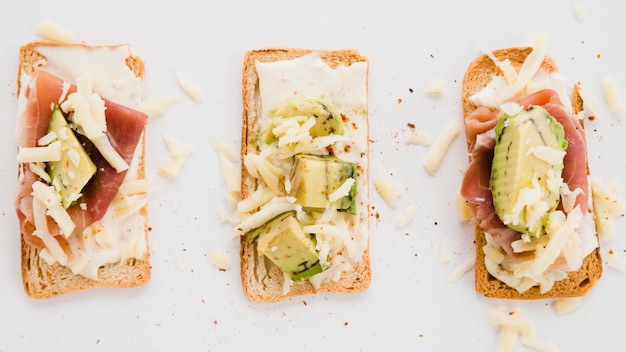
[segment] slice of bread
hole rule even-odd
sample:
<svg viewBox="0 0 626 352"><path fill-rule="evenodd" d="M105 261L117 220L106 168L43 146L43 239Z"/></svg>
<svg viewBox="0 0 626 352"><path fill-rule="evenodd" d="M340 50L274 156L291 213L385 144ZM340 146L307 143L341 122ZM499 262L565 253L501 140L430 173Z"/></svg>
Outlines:
<svg viewBox="0 0 626 352"><path fill-rule="evenodd" d="M369 286L371 278L371 273L369 253L369 245L359 262L353 265L352 270L344 273L338 281L327 282L316 288L307 280L293 283L288 292L284 294L284 276L282 271L263 256L259 256L255 243L242 236L240 242L241 276L244 293L254 302L274 302L297 296L319 292L352 292L365 290ZM272 48L248 51L245 55L243 66L242 92L243 104L243 119L241 153L242 158L241 169L241 195L242 199L249 197L257 188L256 180L248 173L243 163L243 157L250 152L256 152L257 148L254 144L254 137L259 128L257 124L260 112L259 76L255 67L256 62L270 62L295 59L313 51L306 49L284 49ZM342 65L348 66L356 62L367 62L367 59L355 50L331 50L327 51L316 51L324 61L332 68ZM369 214L369 201L359 205L359 213ZM369 190L359 190L368 201L369 197ZM368 178L368 172L365 170L359 173L359 177ZM363 221L368 221L366 215Z"/></svg>
<svg viewBox="0 0 626 352"><path fill-rule="evenodd" d="M148 241L147 210L146 204L134 216L142 217L146 247L144 257L139 259L130 258L120 262L103 265L98 270L98 280L93 280L80 275L76 275L68 268L57 263L50 265L39 255L41 250L25 241L21 235L21 264L24 290L28 296L35 298L47 298L76 291L93 288L124 288L140 286L148 282L150 278L150 271L149 252L147 246ZM94 47L84 44L62 44L54 42L38 41L23 45L19 51L19 66L17 84L19 96L21 86L27 82L21 82L23 72L30 74L39 69L41 60L47 59L37 50L43 46L65 48L79 46L89 50ZM137 176L140 180L145 178L145 131L140 138L135 155L137 159ZM141 78L144 73L144 63L139 56L129 55L126 60L126 64L136 77Z"/></svg>
<svg viewBox="0 0 626 352"><path fill-rule="evenodd" d="M566 279L556 282L551 290L542 294L537 286L521 293L489 274L485 265L485 255L482 248L487 244L483 229L476 225L475 230L476 255L475 274L475 285L477 291L487 297L525 300L549 298L583 296L595 285L602 275L602 260L599 246L584 259L582 266L578 271L569 273ZM478 107L469 100L471 96L486 86L494 74L503 74L488 55L482 55L469 65L463 80L462 93L462 104L465 118ZM494 56L499 60L509 59L514 66L518 68L523 64L526 58L532 51L533 47L516 47L493 51ZM572 111L575 115L583 109L583 102L579 92L579 86L575 84L572 99ZM547 72L556 72L558 68L554 60L546 55L540 67Z"/></svg>

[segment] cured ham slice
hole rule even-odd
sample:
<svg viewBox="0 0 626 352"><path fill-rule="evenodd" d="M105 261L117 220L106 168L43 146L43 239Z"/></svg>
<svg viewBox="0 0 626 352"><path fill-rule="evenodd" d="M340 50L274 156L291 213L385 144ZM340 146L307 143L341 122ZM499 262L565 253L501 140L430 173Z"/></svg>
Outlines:
<svg viewBox="0 0 626 352"><path fill-rule="evenodd" d="M520 234L506 226L497 215L493 206L493 200L489 185L493 155L494 139L493 129L501 111L484 107L479 107L466 118L466 131L467 139L470 144L470 163L464 175L461 191L461 195L474 207L476 220L482 229L492 235L505 251L511 253L510 244L512 240L518 239ZM577 195L576 204L580 206L583 214L587 212L588 187L586 145L584 131L579 120L568 112L562 104L556 91L549 89L545 89L532 94L517 102L526 109L532 105L539 105L546 109L557 121L563 125L565 137L568 142L562 175L564 181L572 192L578 188L582 191Z"/></svg>
<svg viewBox="0 0 626 352"><path fill-rule="evenodd" d="M37 147L37 140L46 134L52 107L56 104L60 104L63 97L77 90L74 84L68 88L63 80L44 71L34 71L25 91L27 104L24 109L22 115L18 116L17 141L18 147ZM128 171L116 172L87 138L77 134L77 136L97 168L96 173L82 191L82 196L77 203L69 207L67 211L77 227L74 231L80 231L104 216ZM107 126L106 135L116 151L126 162L130 163L142 136L147 120L147 114L105 100L105 115ZM32 205L32 184L40 178L32 172L26 163L21 163L19 170L19 190L16 200L16 210L25 241L40 248L44 248L42 240L32 234L35 229ZM48 219L50 233L55 236L67 251L67 246L59 233L58 227L50 217Z"/></svg>

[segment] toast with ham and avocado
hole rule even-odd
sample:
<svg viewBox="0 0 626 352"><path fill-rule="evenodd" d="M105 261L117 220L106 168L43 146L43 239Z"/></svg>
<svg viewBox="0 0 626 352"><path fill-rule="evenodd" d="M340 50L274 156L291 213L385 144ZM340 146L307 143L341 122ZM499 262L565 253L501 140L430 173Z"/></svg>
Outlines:
<svg viewBox="0 0 626 352"><path fill-rule="evenodd" d="M127 45L93 46L40 41L26 44L19 49L18 102L16 129L18 180L15 205L20 228L23 285L26 293L33 298L47 298L79 290L100 287L133 287L145 284L150 277L147 218L147 201L144 168L144 135L147 116L138 109L142 96L143 60L131 53Z"/></svg>
<svg viewBox="0 0 626 352"><path fill-rule="evenodd" d="M462 98L467 143L470 163L464 175L461 193L470 207L475 227L476 246L475 283L477 291L488 297L515 299L533 299L584 296L602 276L602 262L590 194L586 144L582 115L583 103L578 85L568 88L553 59L546 55L545 38L540 37L535 47L519 47L497 50L480 56L469 65L463 81Z"/></svg>
<svg viewBox="0 0 626 352"><path fill-rule="evenodd" d="M244 292L253 302L273 302L300 295L322 292L351 292L365 290L370 282L369 240L368 141L367 86L368 59L354 50L319 51L299 49L262 49L247 52L244 59L242 88L243 112L241 155L241 200L238 204L241 220L236 227L236 234L240 237L241 275Z"/></svg>

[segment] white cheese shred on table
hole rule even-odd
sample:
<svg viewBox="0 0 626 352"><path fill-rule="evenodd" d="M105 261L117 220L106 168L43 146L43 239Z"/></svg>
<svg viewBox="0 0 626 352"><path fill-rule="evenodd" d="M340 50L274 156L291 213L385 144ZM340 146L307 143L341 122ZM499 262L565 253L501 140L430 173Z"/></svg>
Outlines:
<svg viewBox="0 0 626 352"><path fill-rule="evenodd" d="M72 43L75 41L75 37L73 33L48 19L43 19L37 23L36 30L37 35L50 40L62 43Z"/></svg>
<svg viewBox="0 0 626 352"><path fill-rule="evenodd" d="M379 194L390 208L395 208L397 204L397 201L403 191L402 187L401 187L387 176L381 175L374 178L374 184L375 188Z"/></svg>
<svg viewBox="0 0 626 352"><path fill-rule="evenodd" d="M423 162L425 169L432 175L434 175L439 167L451 143L459 133L461 129L461 124L455 120L448 123L435 143L429 150Z"/></svg>
<svg viewBox="0 0 626 352"><path fill-rule="evenodd" d="M458 281L461 277L474 268L475 264L475 258L470 258L456 267L452 271L446 279L450 282L454 282Z"/></svg>
<svg viewBox="0 0 626 352"><path fill-rule="evenodd" d="M535 328L530 321L525 318L523 312L519 310L515 311L509 311L503 306L499 306L490 310L489 315L491 324L499 328L497 346L494 351L501 352L513 352L518 339L527 347L540 352L559 352L558 346L548 345L536 339L535 335Z"/></svg>

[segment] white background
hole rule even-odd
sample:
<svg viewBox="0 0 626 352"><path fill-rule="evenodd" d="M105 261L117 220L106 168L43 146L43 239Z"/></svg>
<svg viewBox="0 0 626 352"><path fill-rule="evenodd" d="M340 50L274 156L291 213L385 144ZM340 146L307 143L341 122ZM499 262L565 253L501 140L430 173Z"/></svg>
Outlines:
<svg viewBox="0 0 626 352"><path fill-rule="evenodd" d="M601 280L576 311L559 317L548 300L522 302L487 299L474 292L473 270L452 284L446 278L455 268L474 255L473 229L458 221L453 200L467 162L463 134L456 138L435 177L429 175L421 165L428 147L404 144L409 122L435 139L446 123L461 120L461 83L466 66L485 49L532 44L538 33L549 32L549 53L572 82L578 81L598 104L596 121L586 121L590 168L594 179L619 178L621 198L626 189L624 119L610 112L601 92L600 77L610 75L626 100L626 24L623 5L618 1L436 1L411 3L399 1L328 1L302 2L273 0L255 1L80 1L58 0L54 1L8 1L0 12L0 115L3 121L0 126L0 249L0 351L110 351L115 350L240 351L245 348L310 351L490 351L496 346L497 329L489 324L489 310L499 305L521 312L534 324L536 339L566 351L619 349L624 343L626 274L608 265ZM386 174L406 189L395 209L389 208L372 188L371 203L379 217L371 217L372 283L366 292L346 295L319 294L266 305L249 302L242 292L239 274L238 241L232 238L232 224L220 222L215 209L225 206L225 187L217 154L210 143L218 137L237 152L240 141L242 60L246 50L267 47L294 47L328 49L355 48L370 59L369 100L372 178ZM151 116L147 130L147 175L152 183L149 212L152 279L144 288L84 291L47 300L28 299L22 289L19 253L19 233L13 205L16 178L15 141L16 83L19 46L37 38L35 25L46 17L89 44L127 43L145 62L145 99L152 99L179 93L180 101L161 116ZM168 157L162 138L168 134L195 148L176 180L163 179L155 170ZM194 102L179 89L174 75L178 69L202 87L205 94L202 103ZM604 256L611 250L626 261L625 221L618 219L615 239L601 244ZM212 250L227 251L232 267L220 272L207 258ZM417 217L401 230L394 225L395 216L408 206L416 206ZM424 95L425 87L442 78L446 85L442 96ZM579 22L574 14L574 4L583 6L585 17ZM438 257L443 249L452 259L443 264ZM518 343L517 351L528 350Z"/></svg>

